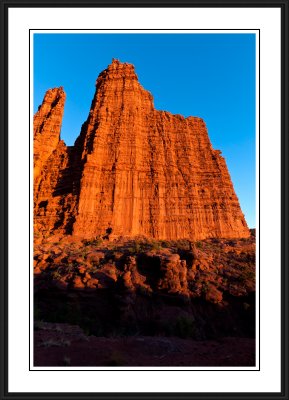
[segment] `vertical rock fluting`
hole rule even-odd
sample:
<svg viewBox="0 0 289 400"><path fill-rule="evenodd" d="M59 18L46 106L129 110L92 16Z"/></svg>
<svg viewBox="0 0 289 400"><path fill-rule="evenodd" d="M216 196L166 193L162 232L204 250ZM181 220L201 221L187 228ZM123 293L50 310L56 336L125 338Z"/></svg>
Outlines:
<svg viewBox="0 0 289 400"><path fill-rule="evenodd" d="M49 171L59 165L57 151L42 161L41 168L46 171L41 199L45 198L45 191L54 193L54 197L59 197L54 187L66 186L67 190L62 193L56 204L54 199L52 214L57 215L52 228L50 223L47 231L60 230L68 232L68 226L72 235L90 238L98 235L127 236L143 235L159 239L170 239L189 238L194 240L212 237L249 237L249 231L235 193L225 161L218 150L214 150L210 142L205 124L202 119L195 117L186 118L154 109L152 95L141 86L135 73L133 65L113 60L112 64L98 76L96 90L87 121L83 125L80 135L71 151L73 162L69 162L67 148L62 154L59 180L52 183ZM35 129L42 125L38 118ZM64 174L60 172L68 169L69 173ZM45 148L45 155L51 150Z"/></svg>
<svg viewBox="0 0 289 400"><path fill-rule="evenodd" d="M60 138L65 99L66 97L62 87L48 90L46 93L42 103L34 117L34 152L33 156L34 166L34 227L35 231L43 231L52 232L57 228L64 228L65 224L65 210L69 208L65 205L70 201L68 195L71 191L70 176L73 172L70 168L70 156L71 152ZM63 184L67 189L63 190ZM65 228L61 230L65 233Z"/></svg>
<svg viewBox="0 0 289 400"><path fill-rule="evenodd" d="M42 103L38 110L34 116L33 126L34 130L34 153L33 157L34 165L34 179L37 179L41 172L46 162L52 153L56 148L60 140L60 133L64 109L65 97L66 97L62 87L48 90L46 93Z"/></svg>

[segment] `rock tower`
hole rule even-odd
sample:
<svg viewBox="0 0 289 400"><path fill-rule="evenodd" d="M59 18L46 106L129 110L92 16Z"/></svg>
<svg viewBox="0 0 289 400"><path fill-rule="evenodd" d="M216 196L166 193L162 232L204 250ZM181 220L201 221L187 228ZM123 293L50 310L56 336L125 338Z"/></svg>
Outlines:
<svg viewBox="0 0 289 400"><path fill-rule="evenodd" d="M154 109L153 96L140 85L133 65L114 60L99 76L96 83L96 90L88 116L74 145L68 148L60 138L61 122L64 108L65 94L62 88L48 90L40 107L34 118L34 229L46 234L61 233L87 238L106 235L131 237L141 235L158 239L173 240L183 238L194 240L215 237L229 238L248 237L250 233L233 187L225 161L220 151L212 148L204 121L197 117L185 117Z"/></svg>

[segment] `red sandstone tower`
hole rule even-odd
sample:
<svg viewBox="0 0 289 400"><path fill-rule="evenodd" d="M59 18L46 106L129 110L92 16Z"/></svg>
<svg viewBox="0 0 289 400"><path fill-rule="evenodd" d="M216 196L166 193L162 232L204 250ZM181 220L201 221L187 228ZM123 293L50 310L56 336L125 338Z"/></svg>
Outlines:
<svg viewBox="0 0 289 400"><path fill-rule="evenodd" d="M152 95L140 85L133 65L113 60L112 64L98 76L96 90L88 117L73 147L67 147L59 138L65 98L62 88L49 90L34 118L34 159L35 163L34 188L34 229L48 234L61 233L90 238L108 233L117 236L130 236L143 235L154 238L171 240L183 238L195 240L213 237L248 237L250 233L233 187L225 161L220 151L212 149L204 121L196 117L183 117L154 109Z"/></svg>

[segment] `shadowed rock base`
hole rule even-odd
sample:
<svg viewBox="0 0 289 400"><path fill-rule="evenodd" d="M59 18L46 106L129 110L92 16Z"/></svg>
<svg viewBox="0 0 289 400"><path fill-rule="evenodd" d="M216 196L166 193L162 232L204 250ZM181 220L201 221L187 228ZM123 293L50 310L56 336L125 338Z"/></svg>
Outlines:
<svg viewBox="0 0 289 400"><path fill-rule="evenodd" d="M73 237L56 238L40 239L35 243L34 262L34 289L35 365L74 366L158 366L187 366L191 365L208 366L250 366L255 364L255 239L253 234L249 239L211 239L195 242L185 240L173 241L161 241L140 239L127 241L89 240L78 241Z"/></svg>

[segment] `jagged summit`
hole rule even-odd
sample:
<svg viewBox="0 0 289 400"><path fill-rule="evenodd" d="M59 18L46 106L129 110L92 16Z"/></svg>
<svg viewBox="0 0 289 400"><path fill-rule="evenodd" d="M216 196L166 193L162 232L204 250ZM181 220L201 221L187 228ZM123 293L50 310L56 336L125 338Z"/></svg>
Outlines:
<svg viewBox="0 0 289 400"><path fill-rule="evenodd" d="M138 81L138 78L133 64L126 63L122 63L118 60L113 58L112 62L105 70L100 73L97 79L96 84L98 86L100 86L104 81L109 80L123 79L130 80L134 80Z"/></svg>
<svg viewBox="0 0 289 400"><path fill-rule="evenodd" d="M64 105L65 95L62 88L48 90L40 109L34 116L34 151L39 172L35 177L34 190L34 215L35 229L47 233L68 233L76 236L90 238L100 235L121 236L131 236L142 235L159 239L171 239L188 238L194 240L212 237L248 237L250 233L236 195L224 160L219 151L212 148L204 121L196 117L187 118L154 109L152 95L140 85L133 65L114 60L97 78L96 89L89 113L74 147L67 148L60 139L60 128Z"/></svg>
<svg viewBox="0 0 289 400"><path fill-rule="evenodd" d="M47 90L42 103L38 108L38 110L34 117L34 134L40 132L40 130L43 130L43 123L47 122L47 118L53 113L58 111L63 112L64 102L65 104L66 95L62 86ZM40 119L44 117L44 120Z"/></svg>
<svg viewBox="0 0 289 400"><path fill-rule="evenodd" d="M96 91L92 106L95 106L98 110L105 105L109 109L113 107L116 109L128 108L133 112L138 112L140 104L139 105L140 98L149 113L153 108L153 97L150 92L144 89L140 84L133 64L123 63L115 59L113 59L111 64L103 71L99 75L96 82Z"/></svg>

